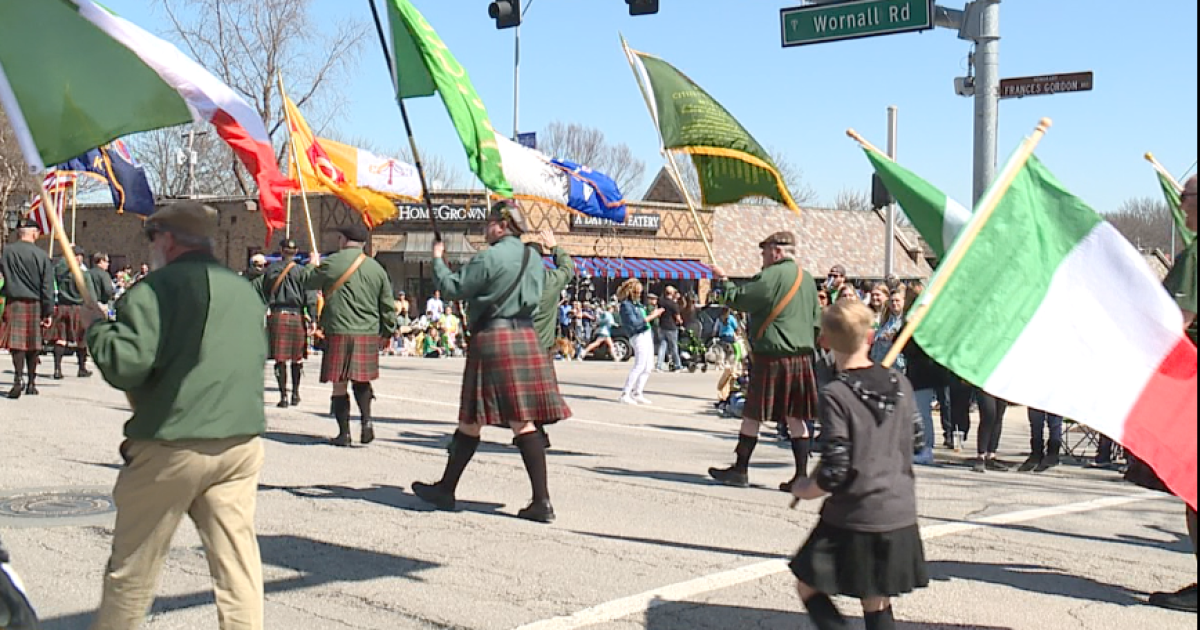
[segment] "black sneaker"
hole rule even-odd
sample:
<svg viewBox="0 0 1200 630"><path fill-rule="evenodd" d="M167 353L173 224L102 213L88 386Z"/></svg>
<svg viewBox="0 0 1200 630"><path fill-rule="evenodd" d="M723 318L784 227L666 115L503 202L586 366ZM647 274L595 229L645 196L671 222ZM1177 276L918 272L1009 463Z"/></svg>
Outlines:
<svg viewBox="0 0 1200 630"><path fill-rule="evenodd" d="M522 519L545 524L553 523L556 519L556 515L550 501L535 501L524 509L518 512L517 516Z"/></svg>
<svg viewBox="0 0 1200 630"><path fill-rule="evenodd" d="M1060 457L1056 455L1052 455L1046 457L1039 466L1035 469L1034 473L1043 473L1060 465Z"/></svg>
<svg viewBox="0 0 1200 630"><path fill-rule="evenodd" d="M343 433L330 440L330 444L336 447L346 448L352 446L352 436L348 433Z"/></svg>
<svg viewBox="0 0 1200 630"><path fill-rule="evenodd" d="M731 467L726 469L710 468L709 473L713 479L725 485L742 488L749 488L748 472L739 471Z"/></svg>
<svg viewBox="0 0 1200 630"><path fill-rule="evenodd" d="M1007 472L1011 470L1011 466L993 458L988 458L985 464L988 470L1000 472Z"/></svg>
<svg viewBox="0 0 1200 630"><path fill-rule="evenodd" d="M987 463L984 458L981 457L974 460L972 467L973 472L980 473L986 473L988 469Z"/></svg>
<svg viewBox="0 0 1200 630"><path fill-rule="evenodd" d="M1031 455L1018 469L1018 471L1024 473L1033 471L1042 465L1042 457L1035 455Z"/></svg>
<svg viewBox="0 0 1200 630"><path fill-rule="evenodd" d="M431 505L440 510L448 511L452 511L456 509L456 499L454 495L443 490L441 486L437 484L427 484L420 482L414 482L412 488L414 494L423 501Z"/></svg>
<svg viewBox="0 0 1200 630"><path fill-rule="evenodd" d="M277 408L283 409L287 409L289 406L288 400L286 398L282 398L277 404Z"/></svg>
<svg viewBox="0 0 1200 630"><path fill-rule="evenodd" d="M1154 606L1167 609L1184 612L1197 613L1197 585L1192 585L1174 593L1155 593L1150 596L1149 603Z"/></svg>

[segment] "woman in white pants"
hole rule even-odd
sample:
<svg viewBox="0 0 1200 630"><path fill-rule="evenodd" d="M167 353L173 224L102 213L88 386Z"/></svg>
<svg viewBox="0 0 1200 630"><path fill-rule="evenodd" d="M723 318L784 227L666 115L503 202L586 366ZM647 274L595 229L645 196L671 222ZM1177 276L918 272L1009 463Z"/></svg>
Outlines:
<svg viewBox="0 0 1200 630"><path fill-rule="evenodd" d="M652 332L649 323L660 317L665 311L660 308L648 314L642 304L643 286L638 279L630 279L621 285L616 295L620 302L619 311L621 324L630 335L630 342L635 353L634 366L627 378L620 402L624 404L637 405L646 405L651 403L644 397L644 390L654 366L655 358L655 351Z"/></svg>

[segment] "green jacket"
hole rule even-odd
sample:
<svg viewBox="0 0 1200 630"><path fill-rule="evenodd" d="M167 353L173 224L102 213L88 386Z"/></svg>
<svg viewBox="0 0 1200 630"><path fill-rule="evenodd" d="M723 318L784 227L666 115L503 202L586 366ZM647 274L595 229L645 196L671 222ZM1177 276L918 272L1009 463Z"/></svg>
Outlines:
<svg viewBox="0 0 1200 630"><path fill-rule="evenodd" d="M67 262L65 258L61 258L56 262L54 270L57 289L57 296L56 301L58 305L75 306L83 305L83 299L71 273Z"/></svg>
<svg viewBox="0 0 1200 630"><path fill-rule="evenodd" d="M101 304L110 304L114 296L113 281L111 275L105 270L98 267L91 267L85 274L85 278L88 282L90 295L94 300Z"/></svg>
<svg viewBox="0 0 1200 630"><path fill-rule="evenodd" d="M725 302L734 309L748 313L751 318L747 330L754 353L769 356L789 356L813 352L820 325L821 312L815 280L807 271L802 271L794 260L781 261L765 269L747 283L740 287L727 280L724 285ZM756 339L762 324L793 287L799 271L804 274L801 285L795 296L760 338Z"/></svg>
<svg viewBox="0 0 1200 630"><path fill-rule="evenodd" d="M184 255L129 289L116 304L116 322L96 322L88 331L86 342L107 383L127 393L135 413L124 427L129 439L175 441L261 435L265 430L263 367L268 357L264 307L244 280L208 254L192 252Z"/></svg>
<svg viewBox="0 0 1200 630"><path fill-rule="evenodd" d="M561 297L561 293L570 283L574 279L575 273L574 263L572 259L562 247L555 247L553 252L556 268L545 270L545 283L537 311L534 317L534 325L541 347L548 351L553 348L556 338L556 325L557 307Z"/></svg>
<svg viewBox="0 0 1200 630"><path fill-rule="evenodd" d="M0 270L5 279L4 296L10 301L15 299L40 301L42 318L51 317L54 313L54 267L52 261L43 249L33 244L22 241L6 244L0 257Z"/></svg>
<svg viewBox="0 0 1200 630"><path fill-rule="evenodd" d="M330 290L363 252L361 248L347 248L322 260L319 266L308 265L303 272L300 279L307 289L323 291L325 302L320 319L320 326L326 335L343 335L391 337L396 329L396 314L389 276L384 268L373 258L368 257L343 286L331 295Z"/></svg>
<svg viewBox="0 0 1200 630"><path fill-rule="evenodd" d="M501 305L494 302L518 279L526 246L517 237L507 236L477 255L457 273L451 271L444 261L434 259L433 273L437 288L442 292L444 299L452 301L467 300L473 328L491 319L533 319L542 299L545 282L544 266L539 255L531 250L530 261L515 290Z"/></svg>
<svg viewBox="0 0 1200 630"><path fill-rule="evenodd" d="M1197 245L1194 240L1177 258L1165 281L1164 285L1182 311L1194 314L1198 312L1197 295L1199 289L1198 284L1197 268L1198 264ZM1197 330L1198 322L1194 320L1187 330L1194 343L1197 339Z"/></svg>

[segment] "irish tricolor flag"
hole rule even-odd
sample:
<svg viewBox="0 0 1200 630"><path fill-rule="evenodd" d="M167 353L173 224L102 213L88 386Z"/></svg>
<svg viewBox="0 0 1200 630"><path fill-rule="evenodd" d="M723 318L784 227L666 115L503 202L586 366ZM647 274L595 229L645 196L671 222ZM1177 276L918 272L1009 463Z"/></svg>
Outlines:
<svg viewBox="0 0 1200 630"><path fill-rule="evenodd" d="M290 187L288 180L280 173L271 140L257 111L233 90L173 46L88 0L11 0L0 3L0 22L5 28L0 40L0 99L18 137L26 162L40 172L45 165L64 162L127 134L202 120L212 123L254 177L258 185L263 215L269 229L285 226L282 192Z"/></svg>
<svg viewBox="0 0 1200 630"><path fill-rule="evenodd" d="M1154 468L1164 482L1193 508L1197 503L1197 348L1185 335L1182 312L1138 253L1119 232L1061 185L1035 157L1030 157L972 243L958 242L951 255L963 248L963 258L928 307L928 313L915 332L916 339L932 358L998 397L1075 419L1113 438Z"/></svg>
<svg viewBox="0 0 1200 630"><path fill-rule="evenodd" d="M900 205L910 220L939 258L943 258L972 216L969 210L927 182L885 156L869 149L863 149L888 190Z"/></svg>

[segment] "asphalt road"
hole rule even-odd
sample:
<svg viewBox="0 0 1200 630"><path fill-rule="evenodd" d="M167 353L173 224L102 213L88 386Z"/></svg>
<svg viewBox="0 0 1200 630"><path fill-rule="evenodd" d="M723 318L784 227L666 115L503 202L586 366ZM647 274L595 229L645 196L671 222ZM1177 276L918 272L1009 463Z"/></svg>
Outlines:
<svg viewBox="0 0 1200 630"><path fill-rule="evenodd" d="M715 486L705 478L708 466L730 464L738 423L711 414L716 375L654 375L647 393L654 407L624 407L615 402L627 368L609 363L558 363L560 380L577 417L552 429L551 489L560 520L548 527L513 518L529 499L528 482L509 433L492 428L459 489L460 513L431 513L410 492L412 481L439 479L456 417L461 360L387 359L377 390L378 442L366 448L337 449L324 444L335 430L328 416L328 391L309 376L300 408L268 410L267 461L260 485L258 523L267 583L267 626L282 629L459 628L498 630L662 630L789 629L808 627L783 560L799 546L816 521L817 504L788 510L788 497L772 489L791 475L791 451L765 435L754 461L751 490ZM933 584L895 603L901 628L1194 629L1197 617L1144 606L1148 592L1178 588L1197 579L1179 502L1122 484L1115 474L1067 466L1043 475L969 472L954 453L938 451L942 466L919 469L919 506ZM0 403L0 496L40 489L109 489L117 476L121 425L127 416L125 398L98 379L68 380L41 382L42 396ZM0 535L12 552L49 630L85 629L100 596L101 576L111 539L112 514L70 519L13 517L0 511ZM147 629L216 628L207 567L194 527L187 522L176 536ZM1018 463L1028 449L1024 409L1013 409L1007 421L1002 456ZM844 610L859 615L854 602L841 602Z"/></svg>

